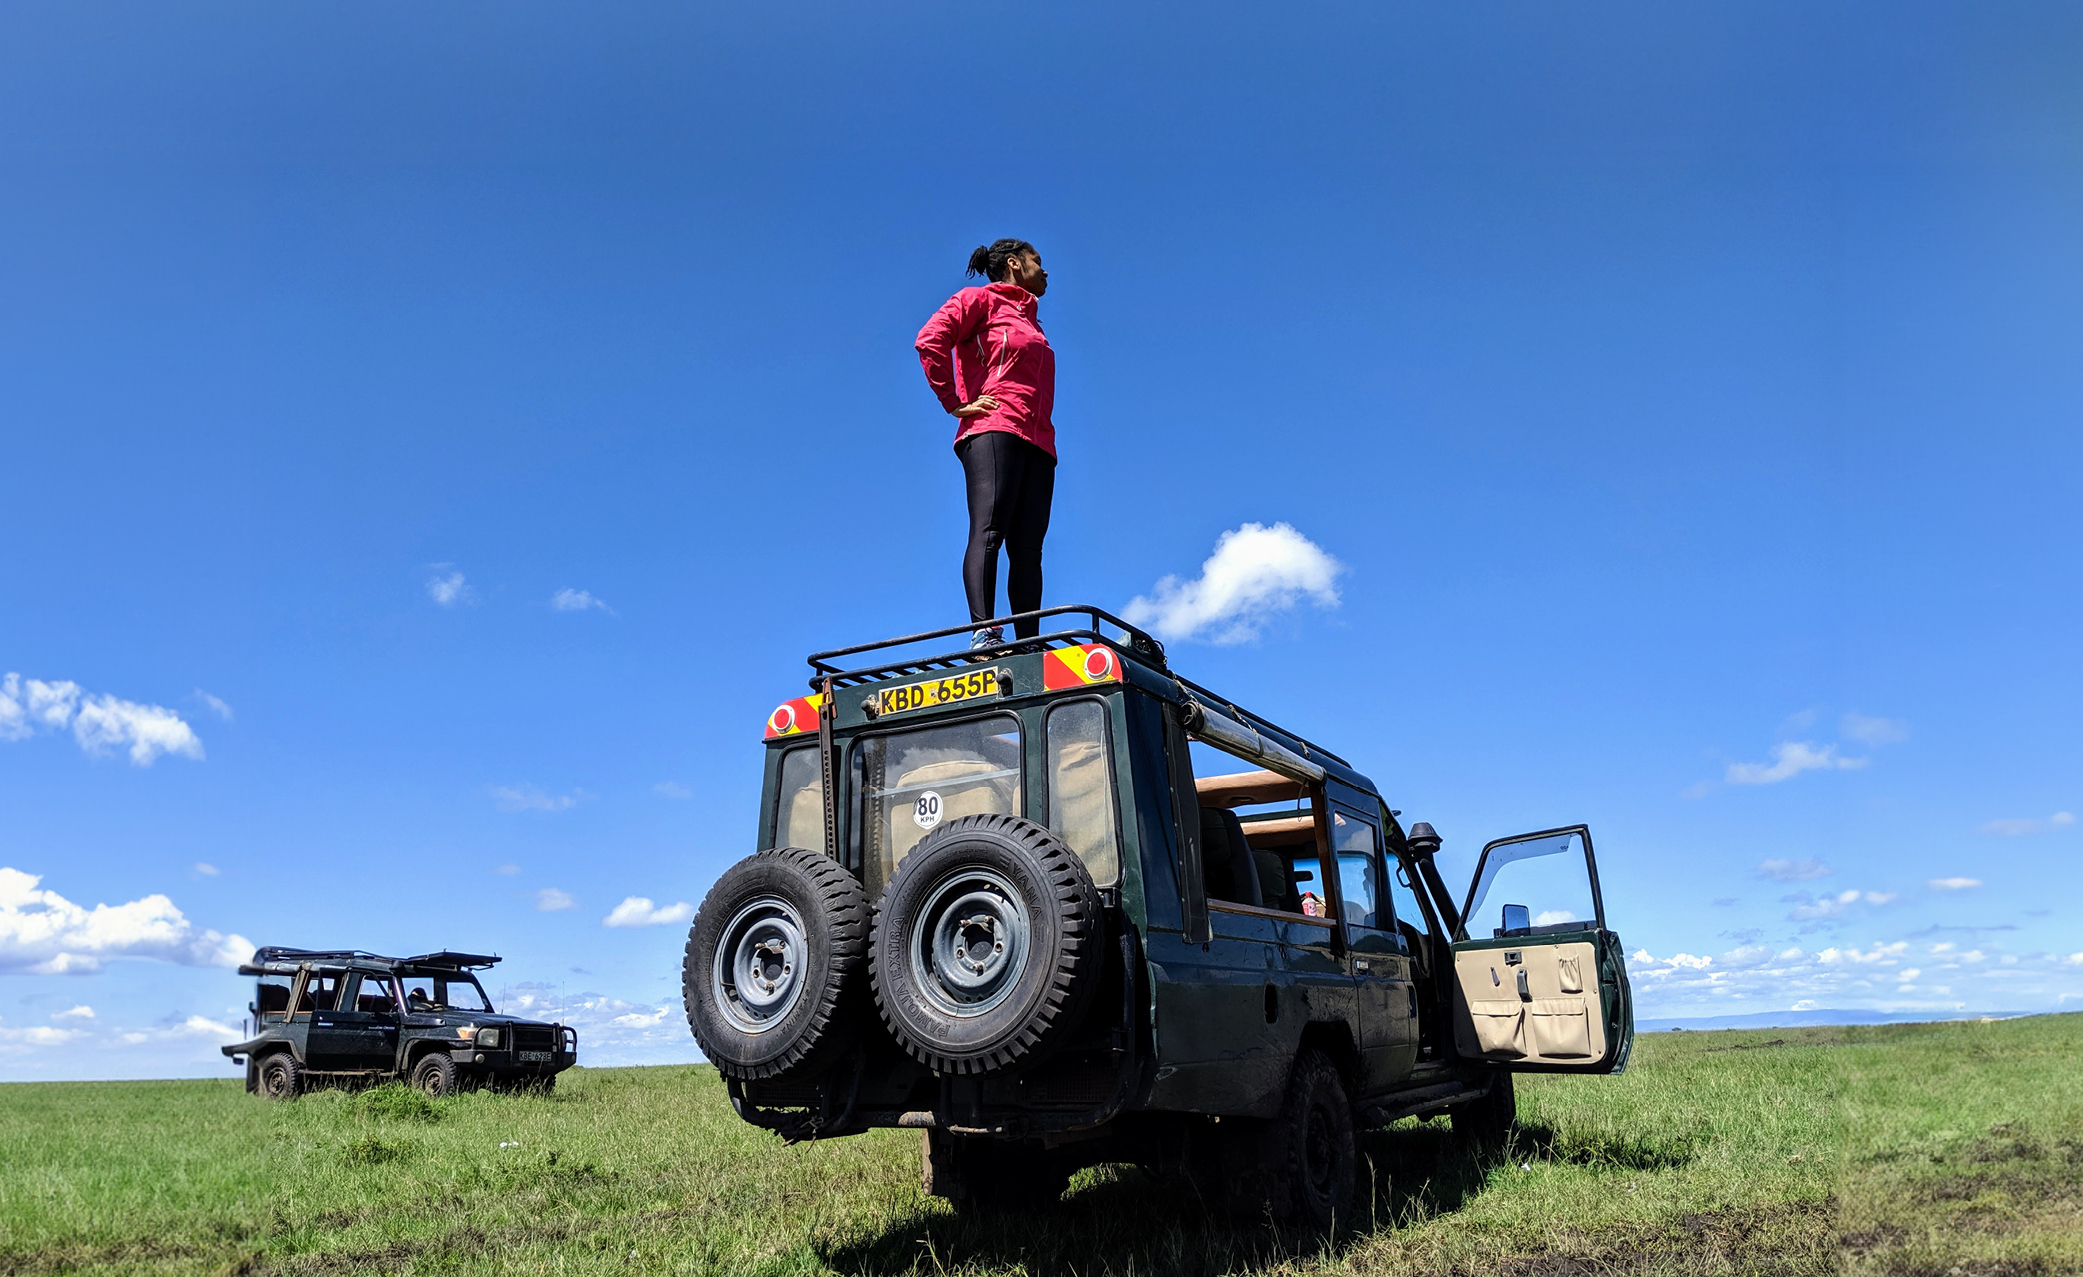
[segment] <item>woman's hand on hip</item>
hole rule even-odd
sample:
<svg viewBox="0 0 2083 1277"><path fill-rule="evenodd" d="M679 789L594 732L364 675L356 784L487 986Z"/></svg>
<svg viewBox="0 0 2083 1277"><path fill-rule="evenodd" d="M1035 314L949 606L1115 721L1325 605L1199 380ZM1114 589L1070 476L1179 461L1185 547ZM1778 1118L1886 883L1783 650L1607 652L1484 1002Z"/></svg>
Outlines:
<svg viewBox="0 0 2083 1277"><path fill-rule="evenodd" d="M1000 406L994 396L986 394L969 403L953 409L951 413L959 418L968 418L996 410Z"/></svg>

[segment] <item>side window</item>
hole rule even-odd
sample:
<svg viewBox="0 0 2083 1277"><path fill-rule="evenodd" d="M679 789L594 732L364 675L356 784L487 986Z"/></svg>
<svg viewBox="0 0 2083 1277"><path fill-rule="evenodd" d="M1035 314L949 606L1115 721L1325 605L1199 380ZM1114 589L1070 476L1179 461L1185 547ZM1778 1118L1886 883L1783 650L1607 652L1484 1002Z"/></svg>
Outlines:
<svg viewBox="0 0 2083 1277"><path fill-rule="evenodd" d="M379 1015L396 1014L397 1004L390 978L385 975L366 973L360 976L360 984L355 997L355 1009Z"/></svg>
<svg viewBox="0 0 2083 1277"><path fill-rule="evenodd" d="M776 816L774 846L823 850L825 838L822 785L817 747L792 749L783 756L780 769L779 800Z"/></svg>
<svg viewBox="0 0 2083 1277"><path fill-rule="evenodd" d="M436 982L428 976L407 976L399 982L402 986L405 1010L409 1012L422 1012L440 1009L445 1005L437 998Z"/></svg>
<svg viewBox="0 0 2083 1277"><path fill-rule="evenodd" d="M1340 889L1346 924L1357 927L1380 928L1385 925L1378 910L1379 890L1379 862L1377 833L1371 823L1345 812L1333 810L1331 835L1340 875Z"/></svg>
<svg viewBox="0 0 2083 1277"><path fill-rule="evenodd" d="M1120 857L1106 707L1100 701L1075 701L1052 708L1046 720L1049 812L1049 827L1062 836L1083 861L1097 886L1113 886L1119 879Z"/></svg>
<svg viewBox="0 0 2083 1277"><path fill-rule="evenodd" d="M1470 939L1593 930L1598 926L1588 850L1582 833L1572 830L1494 844L1487 848L1465 912L1467 933Z"/></svg>
<svg viewBox="0 0 2083 1277"><path fill-rule="evenodd" d="M909 852L943 820L975 814L1019 815L1022 811L1022 744L1018 719L1010 715L994 715L983 719L866 737L856 743L852 755L854 834L867 887L877 893Z"/></svg>
<svg viewBox="0 0 2083 1277"><path fill-rule="evenodd" d="M343 973L336 971L310 971L297 1010L302 1012L335 1010Z"/></svg>
<svg viewBox="0 0 2083 1277"><path fill-rule="evenodd" d="M1255 766L1197 739L1191 749L1202 836L1203 873L1209 899L1325 918L1327 895L1316 845L1315 797L1298 781Z"/></svg>
<svg viewBox="0 0 2083 1277"><path fill-rule="evenodd" d="M278 1020L284 1017L288 1011L291 977L278 974L269 974L260 977L257 987L255 1010L261 1021Z"/></svg>
<svg viewBox="0 0 2083 1277"><path fill-rule="evenodd" d="M1391 861L1389 865L1390 895L1393 905L1395 922L1406 925L1415 931L1423 933L1427 928L1426 916L1418 902L1409 870L1399 861Z"/></svg>

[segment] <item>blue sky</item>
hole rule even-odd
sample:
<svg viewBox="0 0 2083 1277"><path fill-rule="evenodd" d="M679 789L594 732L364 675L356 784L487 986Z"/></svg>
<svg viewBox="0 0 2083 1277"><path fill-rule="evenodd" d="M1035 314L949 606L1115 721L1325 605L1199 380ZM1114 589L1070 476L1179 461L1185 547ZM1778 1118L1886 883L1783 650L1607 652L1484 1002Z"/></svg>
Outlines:
<svg viewBox="0 0 2083 1277"><path fill-rule="evenodd" d="M1013 233L1040 245L1053 279L1041 313L1059 355L1060 473L1047 596L1117 606L1200 572L1225 531L1284 522L1338 563L1334 591L1173 645L1179 668L1340 751L1445 838L1452 877L1491 836L1587 820L1647 1016L1828 1008L2048 1010L2083 997L2077 437L2083 307L2083 15L2067 5L1261 6L859 7L27 5L0 18L0 422L10 477L0 511L0 660L24 717L1 727L0 1078L229 1073L214 1049L250 992L222 963L237 942L497 950L509 1002L569 1012L600 1063L693 1058L676 1006L680 924L603 925L632 896L671 920L752 843L763 715L799 690L804 651L960 619L960 473L909 344L978 241Z"/></svg>

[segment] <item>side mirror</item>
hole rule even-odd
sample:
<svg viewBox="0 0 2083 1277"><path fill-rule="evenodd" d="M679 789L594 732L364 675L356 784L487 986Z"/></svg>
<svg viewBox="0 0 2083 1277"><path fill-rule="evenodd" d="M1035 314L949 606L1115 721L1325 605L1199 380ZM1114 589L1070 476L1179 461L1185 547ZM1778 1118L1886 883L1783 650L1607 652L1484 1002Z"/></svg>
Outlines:
<svg viewBox="0 0 2083 1277"><path fill-rule="evenodd" d="M1530 930L1530 919L1528 906L1516 904L1507 904L1502 907L1499 935L1503 936Z"/></svg>

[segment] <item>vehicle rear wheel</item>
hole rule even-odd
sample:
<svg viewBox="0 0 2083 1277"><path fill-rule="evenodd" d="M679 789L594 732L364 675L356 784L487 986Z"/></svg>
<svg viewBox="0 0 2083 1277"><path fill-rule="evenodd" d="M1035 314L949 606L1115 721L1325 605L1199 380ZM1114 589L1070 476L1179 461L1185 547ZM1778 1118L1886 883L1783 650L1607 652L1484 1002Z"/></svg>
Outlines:
<svg viewBox="0 0 2083 1277"><path fill-rule="evenodd" d="M258 1067L257 1092L266 1099L280 1101L293 1100L302 1092L302 1068L292 1054L285 1050L266 1057Z"/></svg>
<svg viewBox="0 0 2083 1277"><path fill-rule="evenodd" d="M917 845L893 876L876 908L871 967L876 1002L886 1026L908 1053L938 1073L972 1075L1006 1071L1042 1060L1077 1024L1096 985L1103 962L1098 894L1083 863L1057 835L1024 819L1002 815L971 815L945 822Z"/></svg>
<svg viewBox="0 0 2083 1277"><path fill-rule="evenodd" d="M1357 1175L1358 1154L1353 1115L1341 1077L1329 1058L1319 1051L1305 1050L1296 1057L1280 1114L1265 1127L1260 1164L1263 1188L1275 1221L1325 1234L1350 1218Z"/></svg>
<svg viewBox="0 0 2083 1277"><path fill-rule="evenodd" d="M707 894L691 929L683 966L683 998L692 1032L704 1053L725 1077L751 1081L814 1074L851 1045L867 1003L863 985L869 933L869 908L861 884L831 857L802 848L761 851L729 868Z"/></svg>
<svg viewBox="0 0 2083 1277"><path fill-rule="evenodd" d="M942 1197L961 1209L1006 1210L1040 1210L1057 1204L1068 1187L1072 1169L1061 1153L1030 1144L951 1135L931 1129L922 1131L922 1189L929 1195Z"/></svg>
<svg viewBox="0 0 2083 1277"><path fill-rule="evenodd" d="M410 1075L411 1085L430 1098L445 1098L457 1093L457 1075L452 1057L447 1052L436 1050L423 1055L414 1066Z"/></svg>
<svg viewBox="0 0 2083 1277"><path fill-rule="evenodd" d="M1508 1141L1516 1119L1516 1102L1512 1073L1499 1071L1491 1074L1489 1088L1481 1098L1457 1105L1450 1109L1451 1126L1457 1139L1482 1150L1496 1150Z"/></svg>

